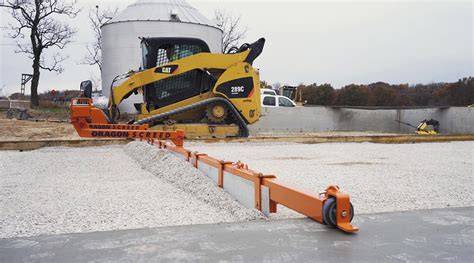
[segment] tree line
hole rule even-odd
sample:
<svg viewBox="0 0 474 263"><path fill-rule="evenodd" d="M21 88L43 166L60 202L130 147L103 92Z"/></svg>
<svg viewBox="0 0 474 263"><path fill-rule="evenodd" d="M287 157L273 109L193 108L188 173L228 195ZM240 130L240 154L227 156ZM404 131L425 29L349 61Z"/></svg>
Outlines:
<svg viewBox="0 0 474 263"><path fill-rule="evenodd" d="M467 77L452 83L439 83L408 85L409 84L401 84L395 85L382 82L378 82L366 85L351 84L345 86L340 89L334 89L331 84L316 84L306 85L302 84L296 87L296 92L292 92L290 96L294 101L308 105L343 106L466 106L474 104L474 77Z"/></svg>

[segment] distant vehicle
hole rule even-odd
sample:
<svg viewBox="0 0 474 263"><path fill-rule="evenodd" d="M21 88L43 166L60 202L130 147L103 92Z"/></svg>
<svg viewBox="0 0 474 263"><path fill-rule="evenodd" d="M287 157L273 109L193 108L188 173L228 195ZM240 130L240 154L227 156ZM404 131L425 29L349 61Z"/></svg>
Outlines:
<svg viewBox="0 0 474 263"><path fill-rule="evenodd" d="M292 100L297 100L298 88L295 86L285 86L287 85L280 87L280 94L289 98Z"/></svg>
<svg viewBox="0 0 474 263"><path fill-rule="evenodd" d="M261 90L261 95L277 95L276 91L271 89L261 89L260 92Z"/></svg>
<svg viewBox="0 0 474 263"><path fill-rule="evenodd" d="M294 102L290 99L284 96L276 95L262 95L262 106L265 107L296 107L296 103Z"/></svg>

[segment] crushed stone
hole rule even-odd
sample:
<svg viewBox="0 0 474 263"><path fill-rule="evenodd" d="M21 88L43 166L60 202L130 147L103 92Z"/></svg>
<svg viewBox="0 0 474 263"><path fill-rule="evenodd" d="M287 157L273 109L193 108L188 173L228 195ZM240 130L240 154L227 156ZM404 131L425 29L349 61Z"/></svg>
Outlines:
<svg viewBox="0 0 474 263"><path fill-rule="evenodd" d="M207 178L195 173L182 161L143 145L132 143L124 153L124 146L77 148L55 147L23 152L13 151L0 151L0 238L21 237L56 234L75 233L197 224L208 224L251 220L263 218L261 214L254 210L244 208L226 194L207 183ZM152 169L142 169L141 165L134 161L127 153L134 155L147 167ZM147 154L158 154L153 157ZM156 175L149 171L157 171Z"/></svg>
<svg viewBox="0 0 474 263"><path fill-rule="evenodd" d="M226 210L234 217L236 221L244 221L262 219L266 217L256 209L250 209L237 202L233 197L217 186L212 180L199 170L194 168L191 164L166 151L144 142L135 141L127 144L124 148L125 152L146 170L152 173L159 178L191 195L195 198L220 210Z"/></svg>

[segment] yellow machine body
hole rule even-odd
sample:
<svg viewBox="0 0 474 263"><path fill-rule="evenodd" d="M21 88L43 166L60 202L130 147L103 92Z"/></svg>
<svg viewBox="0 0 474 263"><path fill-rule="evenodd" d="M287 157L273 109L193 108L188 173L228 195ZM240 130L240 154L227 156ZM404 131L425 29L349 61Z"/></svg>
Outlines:
<svg viewBox="0 0 474 263"><path fill-rule="evenodd" d="M179 70L170 75L177 75L196 68L201 67L205 64L205 66L215 68L217 64L214 65L201 62L199 61L218 60L228 61L226 64L221 65L222 68L228 66L227 70L221 75L212 91L200 94L161 108L156 109L152 107L148 111L147 106L147 102L142 103L141 108L141 113L137 119L141 119L161 113L163 113L201 101L210 98L219 96L228 99L239 111L249 124L255 123L259 119L261 111L260 86L259 72L248 63L238 62L240 58L235 55L219 54L199 54L176 61L172 64L179 64ZM249 97L239 98L230 98L226 95L216 90L219 84L246 77L251 77L253 80L253 90ZM141 83L150 83L171 76L164 74L159 74L153 73L153 69L150 69L148 74L139 77L144 79L140 79ZM117 89L117 95L124 95L127 91L127 87L122 90ZM143 73L143 72L132 76L132 78ZM135 79L130 81L137 83ZM160 67L167 67L165 65ZM130 84L125 84L129 86Z"/></svg>
<svg viewBox="0 0 474 263"><path fill-rule="evenodd" d="M144 100L138 108L139 112L135 120L142 123L147 120L152 129L165 130L170 128L165 125L180 124L179 128L184 128L186 134L196 134L203 138L210 131L215 131L214 126L218 126L219 134L235 136L235 126L231 121L240 119L240 129L246 129L245 125L254 123L259 120L261 112L260 84L259 71L253 67L251 63L262 51L264 39L262 39L248 46L246 50L231 54L199 53L142 71L129 73L122 83L112 88L109 103L109 111L112 121L117 117L117 109L119 104L133 93L143 93ZM176 85L176 89L185 91L177 83L192 86L193 79L186 76L196 75L198 80L196 83L201 83L201 92L170 103L165 101L164 106L157 106L146 93L160 92L161 84ZM152 117L178 111L177 112L158 121ZM220 97L220 101L216 100L208 105L201 102ZM240 136L248 136L248 130L247 134L240 132ZM233 113L240 116L227 117ZM189 133L187 127L195 132ZM179 110L188 107L184 112ZM203 125L197 129L196 125ZM215 137L212 133L210 137Z"/></svg>

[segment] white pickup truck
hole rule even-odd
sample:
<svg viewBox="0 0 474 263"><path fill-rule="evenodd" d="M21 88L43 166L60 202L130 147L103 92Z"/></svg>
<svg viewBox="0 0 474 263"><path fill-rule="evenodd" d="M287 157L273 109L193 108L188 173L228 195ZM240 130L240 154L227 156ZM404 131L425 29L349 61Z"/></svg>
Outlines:
<svg viewBox="0 0 474 263"><path fill-rule="evenodd" d="M276 95L269 95L261 94L262 106L265 107L296 107L296 103L294 102L290 99L284 96Z"/></svg>
<svg viewBox="0 0 474 263"><path fill-rule="evenodd" d="M275 90L271 89L267 89L263 88L265 89L260 89L261 96L262 95L277 95Z"/></svg>

